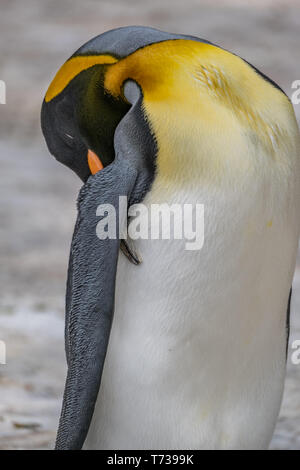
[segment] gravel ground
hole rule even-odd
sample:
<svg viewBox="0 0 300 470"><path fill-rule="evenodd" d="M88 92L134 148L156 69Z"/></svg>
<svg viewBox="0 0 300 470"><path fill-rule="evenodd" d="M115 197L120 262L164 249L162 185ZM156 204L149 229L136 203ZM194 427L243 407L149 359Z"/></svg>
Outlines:
<svg viewBox="0 0 300 470"><path fill-rule="evenodd" d="M192 0L111 1L37 0L1 0L0 31L0 78L7 83L7 105L0 105L0 162L2 181L0 189L0 238L1 242L0 263L0 339L7 343L7 364L0 367L0 449L45 449L53 447L65 374L65 363L63 345L63 327L64 293L68 252L75 216L75 200L80 184L75 175L54 161L47 152L39 128L39 113L41 101L51 77L66 58L84 42L107 29L128 24L144 24L171 31L193 34L209 39L246 58L275 80L291 95L291 82L300 78L299 61L297 61L300 20L300 1L224 1L207 2ZM300 366L292 365L289 357L283 404L271 445L271 449L300 449ZM291 340L300 338L300 258L295 273L292 313ZM300 104L295 109L300 122Z"/></svg>

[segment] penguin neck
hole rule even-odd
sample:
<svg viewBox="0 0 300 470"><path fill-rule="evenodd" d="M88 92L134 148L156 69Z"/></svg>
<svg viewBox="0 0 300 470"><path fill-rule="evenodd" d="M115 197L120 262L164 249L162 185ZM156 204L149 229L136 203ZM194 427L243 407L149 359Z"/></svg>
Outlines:
<svg viewBox="0 0 300 470"><path fill-rule="evenodd" d="M116 63L109 66L105 78L105 88L114 96L122 96L122 87L127 78L137 82L142 89L144 112L157 142L158 150L157 163L158 171L163 178L186 184L200 177L219 182L226 173L238 172L242 175L253 168L257 158L277 158L277 155L286 154L288 150L281 152L280 146L292 139L286 139L289 129L296 129L296 120L292 124L293 114L292 107L288 99L283 93L261 77L253 68L239 57L213 45L189 40L174 40L155 43L140 49Z"/></svg>

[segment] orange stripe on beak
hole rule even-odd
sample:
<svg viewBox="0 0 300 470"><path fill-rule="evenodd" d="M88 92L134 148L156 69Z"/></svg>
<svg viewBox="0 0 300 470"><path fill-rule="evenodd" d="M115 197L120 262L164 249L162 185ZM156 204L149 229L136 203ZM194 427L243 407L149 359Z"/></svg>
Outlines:
<svg viewBox="0 0 300 470"><path fill-rule="evenodd" d="M103 169L103 165L99 157L93 151L89 149L87 155L88 163L90 170L93 175L97 173L99 171Z"/></svg>

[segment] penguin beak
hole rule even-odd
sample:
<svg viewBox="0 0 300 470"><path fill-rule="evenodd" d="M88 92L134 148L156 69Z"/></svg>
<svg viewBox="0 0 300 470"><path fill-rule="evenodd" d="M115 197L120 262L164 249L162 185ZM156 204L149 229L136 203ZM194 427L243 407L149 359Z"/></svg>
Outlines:
<svg viewBox="0 0 300 470"><path fill-rule="evenodd" d="M119 237L120 221L119 195L130 198L136 182L138 171L126 160L117 158L112 164L104 168L99 158L93 151L88 150L88 162L92 175L80 190L78 201L78 215L71 244L66 297L66 318L65 335L68 369L56 446L58 450L80 449L84 443L92 417L100 385L113 316L116 272L120 243ZM112 235L106 238L97 236L98 214L103 215L109 208L113 208L115 226Z"/></svg>
<svg viewBox="0 0 300 470"><path fill-rule="evenodd" d="M103 169L103 165L100 159L97 155L96 153L89 149L87 154L88 164L92 175L96 174L99 171Z"/></svg>

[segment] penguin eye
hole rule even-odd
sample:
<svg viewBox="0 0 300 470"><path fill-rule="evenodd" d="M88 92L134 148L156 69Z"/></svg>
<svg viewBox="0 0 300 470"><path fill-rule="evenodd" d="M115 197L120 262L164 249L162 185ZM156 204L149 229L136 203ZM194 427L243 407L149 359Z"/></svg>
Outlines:
<svg viewBox="0 0 300 470"><path fill-rule="evenodd" d="M76 140L74 136L68 132L66 131L69 129L61 129L60 128L59 133L61 139L68 147L73 148L76 144Z"/></svg>
<svg viewBox="0 0 300 470"><path fill-rule="evenodd" d="M74 140L74 137L71 135L67 133L65 133L65 135L68 139L73 140Z"/></svg>

